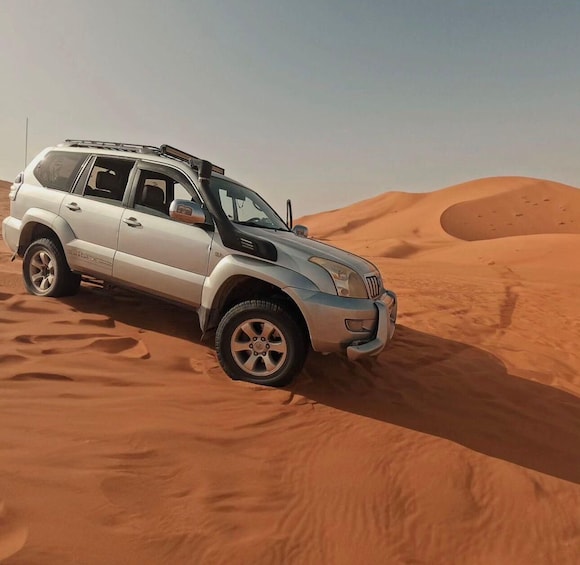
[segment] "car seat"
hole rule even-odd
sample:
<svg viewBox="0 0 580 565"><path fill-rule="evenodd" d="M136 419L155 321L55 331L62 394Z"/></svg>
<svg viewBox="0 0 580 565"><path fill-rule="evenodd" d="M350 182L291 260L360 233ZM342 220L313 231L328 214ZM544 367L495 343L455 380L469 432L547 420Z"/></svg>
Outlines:
<svg viewBox="0 0 580 565"><path fill-rule="evenodd" d="M160 187L153 185L145 185L143 189L141 200L141 205L158 211L168 216L168 210L165 204L165 193Z"/></svg>

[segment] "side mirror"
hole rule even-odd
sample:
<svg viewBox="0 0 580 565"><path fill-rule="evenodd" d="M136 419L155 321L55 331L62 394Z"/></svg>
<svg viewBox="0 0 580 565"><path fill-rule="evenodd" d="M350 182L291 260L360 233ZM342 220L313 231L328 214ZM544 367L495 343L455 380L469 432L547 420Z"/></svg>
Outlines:
<svg viewBox="0 0 580 565"><path fill-rule="evenodd" d="M292 230L297 236L307 238L309 233L307 227L303 225L297 224L292 229Z"/></svg>
<svg viewBox="0 0 580 565"><path fill-rule="evenodd" d="M185 200L175 199L171 204L169 210L169 214L171 218L177 221L188 224L206 224L206 215L204 209L196 202Z"/></svg>

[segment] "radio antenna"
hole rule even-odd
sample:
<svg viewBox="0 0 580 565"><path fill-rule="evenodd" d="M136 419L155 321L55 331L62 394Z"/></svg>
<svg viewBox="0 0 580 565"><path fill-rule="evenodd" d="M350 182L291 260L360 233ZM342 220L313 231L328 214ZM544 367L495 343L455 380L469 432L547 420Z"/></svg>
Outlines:
<svg viewBox="0 0 580 565"><path fill-rule="evenodd" d="M29 119L30 118L26 117L25 132L25 137L24 164L24 168L26 168L28 160L27 158L28 146L28 131Z"/></svg>

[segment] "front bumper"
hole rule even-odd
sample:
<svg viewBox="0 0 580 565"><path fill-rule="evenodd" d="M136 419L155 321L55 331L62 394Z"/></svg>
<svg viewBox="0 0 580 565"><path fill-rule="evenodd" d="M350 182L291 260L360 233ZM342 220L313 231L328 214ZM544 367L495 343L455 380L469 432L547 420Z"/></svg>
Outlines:
<svg viewBox="0 0 580 565"><path fill-rule="evenodd" d="M375 300L375 306L378 311L378 317L375 337L369 341L355 345L348 346L346 351L349 360L355 361L363 357L378 355L392 339L395 331L398 305L396 294L391 291L386 291L380 300Z"/></svg>
<svg viewBox="0 0 580 565"><path fill-rule="evenodd" d="M346 351L349 360L356 360L363 357L378 355L393 338L397 314L397 298L394 292L386 291L376 300L347 298L329 294L285 287L285 290L299 307L306 321L313 350L323 353ZM351 331L346 321L359 320L369 322L369 328L362 331Z"/></svg>

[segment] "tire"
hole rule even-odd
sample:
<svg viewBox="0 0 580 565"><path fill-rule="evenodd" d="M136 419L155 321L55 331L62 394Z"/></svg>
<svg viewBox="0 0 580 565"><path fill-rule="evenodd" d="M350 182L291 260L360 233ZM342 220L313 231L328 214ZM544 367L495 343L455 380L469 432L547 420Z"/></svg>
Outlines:
<svg viewBox="0 0 580 565"><path fill-rule="evenodd" d="M278 387L288 385L303 367L307 353L307 341L300 326L280 304L267 300L249 300L236 305L227 312L218 325L215 341L217 355L223 369L233 380L244 380L252 383Z"/></svg>
<svg viewBox="0 0 580 565"><path fill-rule="evenodd" d="M24 254L23 263L23 277L26 289L30 294L48 297L59 297L72 295L77 293L80 286L81 276L72 272L69 267L63 251L59 244L48 238L41 238L30 245Z"/></svg>

